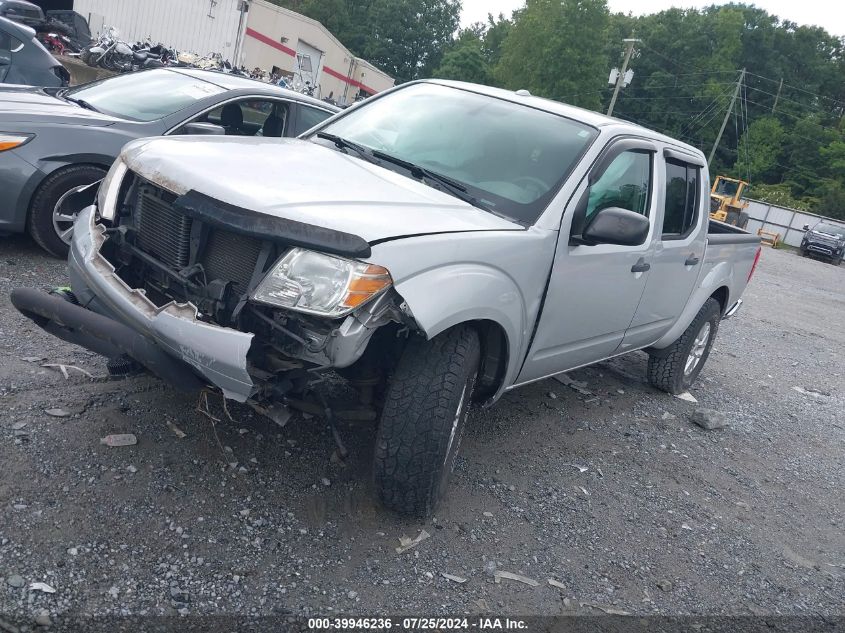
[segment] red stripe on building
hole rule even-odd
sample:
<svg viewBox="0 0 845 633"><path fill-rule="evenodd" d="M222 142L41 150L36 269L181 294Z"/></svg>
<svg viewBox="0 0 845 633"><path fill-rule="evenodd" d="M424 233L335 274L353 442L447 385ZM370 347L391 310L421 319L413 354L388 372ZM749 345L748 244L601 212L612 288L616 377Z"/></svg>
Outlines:
<svg viewBox="0 0 845 633"><path fill-rule="evenodd" d="M254 38L284 53L293 57L296 57L296 51L292 49L248 27L246 30L246 35Z"/></svg>
<svg viewBox="0 0 845 633"><path fill-rule="evenodd" d="M369 87L362 83L338 72L326 66L323 66L323 71L330 75L347 83L353 86L364 90L370 94L374 94L379 91Z"/></svg>
<svg viewBox="0 0 845 633"><path fill-rule="evenodd" d="M245 34L288 55L295 57L296 51L270 38L263 34L248 27ZM360 82L329 67L324 65L322 70L329 75L362 90L374 95L378 91Z"/></svg>

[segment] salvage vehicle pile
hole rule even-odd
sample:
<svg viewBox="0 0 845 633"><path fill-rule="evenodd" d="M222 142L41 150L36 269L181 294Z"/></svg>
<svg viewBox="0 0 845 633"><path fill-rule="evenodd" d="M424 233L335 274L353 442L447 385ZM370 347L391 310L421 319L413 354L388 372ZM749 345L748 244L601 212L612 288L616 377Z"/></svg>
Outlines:
<svg viewBox="0 0 845 633"><path fill-rule="evenodd" d="M455 82L425 81L402 85L325 121L295 139L177 136L138 140L128 143L100 184L97 199L76 218L69 254L70 289L49 294L23 287L11 293L15 307L49 333L106 356L114 374L146 370L187 391L207 390L249 405L270 418L284 422L291 408L321 412L344 455L343 441L336 427L337 408L320 389L327 373L340 374L359 393L359 417L379 420L372 467L376 494L385 507L407 516L430 517L448 487L471 402L491 406L509 389L636 350L648 352L648 381L660 390L680 395L697 379L709 355L721 320L735 315L760 254L759 237L708 219L707 161L694 147L625 122L520 93Z"/></svg>

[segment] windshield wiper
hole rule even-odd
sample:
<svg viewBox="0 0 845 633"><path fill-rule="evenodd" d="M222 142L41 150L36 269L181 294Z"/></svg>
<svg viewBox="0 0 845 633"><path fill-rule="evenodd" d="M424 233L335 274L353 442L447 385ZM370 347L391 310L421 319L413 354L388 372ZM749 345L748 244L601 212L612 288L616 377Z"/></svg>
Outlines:
<svg viewBox="0 0 845 633"><path fill-rule="evenodd" d="M369 162L377 165L380 164L367 149L366 147L333 134L322 132L317 132L316 136L331 142L339 149L351 149L362 158Z"/></svg>
<svg viewBox="0 0 845 633"><path fill-rule="evenodd" d="M391 162L408 170L412 176L421 180L424 179L434 181L443 187L454 196L464 201L485 211L490 211L486 207L481 204L477 199L467 192L466 186L448 177L406 160L391 155L379 150L373 150L372 155L377 158L389 162Z"/></svg>
<svg viewBox="0 0 845 633"><path fill-rule="evenodd" d="M99 110L88 102L84 100L80 99L76 99L72 97L63 96L64 99L71 102L76 104L86 109L96 112L100 112Z"/></svg>

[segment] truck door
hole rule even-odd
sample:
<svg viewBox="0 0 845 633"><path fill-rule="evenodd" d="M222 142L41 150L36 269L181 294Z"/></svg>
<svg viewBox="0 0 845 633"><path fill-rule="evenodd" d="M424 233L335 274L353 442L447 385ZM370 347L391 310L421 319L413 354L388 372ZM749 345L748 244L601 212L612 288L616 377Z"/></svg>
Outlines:
<svg viewBox="0 0 845 633"><path fill-rule="evenodd" d="M599 360L614 354L630 324L648 279L651 241L654 233L654 222L645 242L640 246L588 245L578 242L578 236L593 214L605 207L620 207L652 218L656 207L653 193L656 146L645 140L626 138L609 145L595 163L591 172L579 186L564 213L558 245L540 320L518 382L527 382Z"/></svg>
<svg viewBox="0 0 845 633"><path fill-rule="evenodd" d="M663 153L664 160L658 159L658 169L664 171L663 184L658 193L658 209L656 238L648 281L637 311L620 347L619 352L649 345L656 341L670 329L682 312L697 282L704 257L708 220L706 208L707 177L702 158L666 148Z"/></svg>

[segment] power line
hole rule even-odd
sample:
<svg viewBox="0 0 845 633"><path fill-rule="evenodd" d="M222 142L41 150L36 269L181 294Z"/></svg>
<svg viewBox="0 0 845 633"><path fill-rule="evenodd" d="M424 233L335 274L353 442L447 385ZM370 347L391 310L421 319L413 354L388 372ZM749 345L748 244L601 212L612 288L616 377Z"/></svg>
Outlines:
<svg viewBox="0 0 845 633"><path fill-rule="evenodd" d="M783 86L820 98L829 100L838 105L845 106L845 102L825 95L821 95L808 90L784 83ZM779 83L779 80L777 80L753 73L747 73L753 76L775 83Z"/></svg>
<svg viewBox="0 0 845 633"><path fill-rule="evenodd" d="M778 97L779 96L775 94L752 86L748 86L750 89L772 97L775 97L777 100L790 102L801 107L808 108L820 113L829 113L829 110L827 110L807 104L802 103L788 98L782 95Z"/></svg>
<svg viewBox="0 0 845 633"><path fill-rule="evenodd" d="M712 111L714 112L721 108L724 104L723 100L730 92L730 88L719 95L698 115L690 120L682 129L681 133L692 132L693 126L705 116ZM712 115L703 125L698 125L699 130L712 120Z"/></svg>
<svg viewBox="0 0 845 633"><path fill-rule="evenodd" d="M839 134L842 132L839 129L822 125L806 117L803 117L789 113L790 112L780 111L779 114L791 117L798 121L803 121L820 128L826 130ZM769 110L770 106L748 99L748 102L766 109Z"/></svg>

